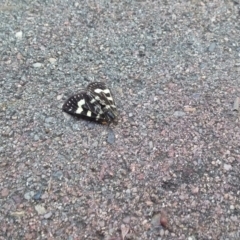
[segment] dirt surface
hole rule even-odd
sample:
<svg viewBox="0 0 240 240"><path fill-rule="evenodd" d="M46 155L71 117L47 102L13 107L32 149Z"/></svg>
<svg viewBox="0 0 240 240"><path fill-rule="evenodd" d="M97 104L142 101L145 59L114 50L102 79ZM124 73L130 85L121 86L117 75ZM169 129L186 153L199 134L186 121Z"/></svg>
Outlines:
<svg viewBox="0 0 240 240"><path fill-rule="evenodd" d="M0 218L0 239L65 239L70 240L85 239L124 240L131 239L167 239L186 240L208 239L225 240L240 239L240 115L236 101L240 94L240 4L239 0L187 1L180 0L142 1L125 0L119 1L13 0L0 3ZM120 115L118 125L109 127L77 119L62 112L61 108L65 100L79 89L94 81L104 81L112 89Z"/></svg>

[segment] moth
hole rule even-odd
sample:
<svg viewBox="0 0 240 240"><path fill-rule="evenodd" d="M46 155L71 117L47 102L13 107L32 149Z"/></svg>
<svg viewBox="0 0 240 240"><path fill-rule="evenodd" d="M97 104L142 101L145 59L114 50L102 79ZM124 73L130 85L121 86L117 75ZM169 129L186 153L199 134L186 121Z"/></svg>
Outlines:
<svg viewBox="0 0 240 240"><path fill-rule="evenodd" d="M81 118L98 122L104 124L108 124L112 123L117 124L117 120L118 114L111 90L107 87L105 83L101 82L94 82L87 85L86 89L82 89L76 94L70 97L63 105L62 110L67 113Z"/></svg>

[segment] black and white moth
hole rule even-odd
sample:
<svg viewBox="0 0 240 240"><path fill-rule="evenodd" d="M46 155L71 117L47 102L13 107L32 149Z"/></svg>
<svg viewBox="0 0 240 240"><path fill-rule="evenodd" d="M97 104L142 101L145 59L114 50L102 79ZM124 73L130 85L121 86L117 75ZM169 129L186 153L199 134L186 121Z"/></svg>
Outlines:
<svg viewBox="0 0 240 240"><path fill-rule="evenodd" d="M82 89L80 92L70 97L64 104L62 108L63 111L70 114L84 119L96 121L103 124L117 123L117 118L118 114L114 100L111 92L109 88L107 88L106 84L102 82L93 82L88 85L86 89Z"/></svg>

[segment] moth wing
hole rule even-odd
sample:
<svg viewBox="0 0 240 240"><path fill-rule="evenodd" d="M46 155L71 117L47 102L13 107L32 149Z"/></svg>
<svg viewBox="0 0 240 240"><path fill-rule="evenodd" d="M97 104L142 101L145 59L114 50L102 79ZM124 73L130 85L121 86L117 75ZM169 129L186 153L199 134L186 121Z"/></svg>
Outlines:
<svg viewBox="0 0 240 240"><path fill-rule="evenodd" d="M101 82L94 82L92 83L91 83L87 86L87 90L93 94L94 94L96 100L100 102L100 104L106 107L108 107L116 111L116 108L114 99L110 89L108 88L107 87L105 83Z"/></svg>
<svg viewBox="0 0 240 240"><path fill-rule="evenodd" d="M88 87L87 85L87 90L102 89L102 90L107 88L106 84L103 82L91 82L93 83L89 83Z"/></svg>
<svg viewBox="0 0 240 240"><path fill-rule="evenodd" d="M85 91L82 91L70 97L64 104L62 108L63 111L72 115L78 116L79 117L83 117L87 119L92 120L100 121L104 120L103 112L99 103L95 102L94 98L91 93L89 93Z"/></svg>

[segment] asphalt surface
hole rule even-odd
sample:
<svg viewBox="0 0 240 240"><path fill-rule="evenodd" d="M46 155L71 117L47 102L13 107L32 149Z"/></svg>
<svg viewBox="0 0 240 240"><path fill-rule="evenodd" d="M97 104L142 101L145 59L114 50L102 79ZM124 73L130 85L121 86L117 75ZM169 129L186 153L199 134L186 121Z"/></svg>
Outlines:
<svg viewBox="0 0 240 240"><path fill-rule="evenodd" d="M166 239L187 240L208 239L224 240L240 239L240 118L237 100L240 95L240 4L239 0L187 1L130 1L66 1L62 0L28 1L15 1L0 2L0 222L0 239L102 239L106 240L135 239ZM103 81L111 88L120 114L118 126L106 126L74 118L62 112L62 104L70 96L93 81Z"/></svg>

